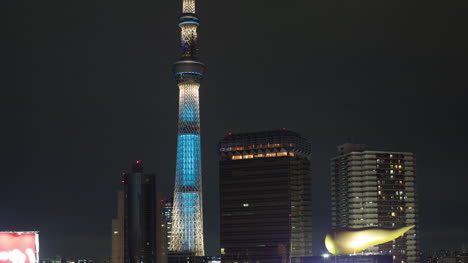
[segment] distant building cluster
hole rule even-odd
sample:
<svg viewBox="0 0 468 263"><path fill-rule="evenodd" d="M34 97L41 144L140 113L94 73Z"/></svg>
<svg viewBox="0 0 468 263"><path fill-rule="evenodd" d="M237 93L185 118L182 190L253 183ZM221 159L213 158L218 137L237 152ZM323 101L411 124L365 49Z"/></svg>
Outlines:
<svg viewBox="0 0 468 263"><path fill-rule="evenodd" d="M58 255L54 258L50 258L42 259L38 262L43 263L95 263L95 261L90 259L81 259L75 260L65 259Z"/></svg>
<svg viewBox="0 0 468 263"><path fill-rule="evenodd" d="M468 263L468 250L464 247L460 250L439 250L431 253L425 254L422 260L420 261L423 263Z"/></svg>
<svg viewBox="0 0 468 263"><path fill-rule="evenodd" d="M153 262L143 259L154 253L157 262L218 262L235 263L244 262L261 263L332 262L376 262L419 262L418 237L418 228L412 229L402 236L388 243L371 247L356 255L342 256L313 256L312 251L312 214L310 156L312 152L310 143L297 133L285 129L248 133L230 133L219 141L219 177L221 230L220 235L220 257L197 256L193 251L171 251L173 214L173 198L162 198L159 193L154 192L154 175L143 174L141 163L135 163L131 173L124 173L122 181L124 190L118 192L117 218L113 220L112 263L123 263L132 262L131 257L140 259L140 263ZM414 153L370 150L364 145L346 143L337 147L337 156L330 158L330 169L332 216L331 222L334 229L360 229L380 227L388 229L396 229L410 225L418 225L415 161ZM134 240L130 241L131 233L154 233L154 237L133 235Z"/></svg>

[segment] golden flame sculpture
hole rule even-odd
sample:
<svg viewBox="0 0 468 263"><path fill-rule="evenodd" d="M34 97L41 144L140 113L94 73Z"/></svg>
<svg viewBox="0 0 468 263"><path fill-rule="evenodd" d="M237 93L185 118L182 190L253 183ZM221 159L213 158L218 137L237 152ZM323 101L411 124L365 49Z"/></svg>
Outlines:
<svg viewBox="0 0 468 263"><path fill-rule="evenodd" d="M359 229L334 230L327 234L325 238L325 244L328 251L334 255L354 254L363 251L363 250L372 246L385 243L395 239L401 236L415 226L413 225L396 229L369 228Z"/></svg>

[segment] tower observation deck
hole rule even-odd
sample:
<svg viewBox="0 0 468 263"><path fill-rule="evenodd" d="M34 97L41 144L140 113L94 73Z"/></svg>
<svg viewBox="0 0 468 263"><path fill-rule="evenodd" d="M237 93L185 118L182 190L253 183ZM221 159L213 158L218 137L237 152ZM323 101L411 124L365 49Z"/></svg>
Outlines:
<svg viewBox="0 0 468 263"><path fill-rule="evenodd" d="M204 75L205 65L198 59L197 38L197 29L199 25L199 20L195 11L195 0L183 0L182 14L179 19L179 25L181 32L181 56L173 65L174 76L179 89L179 113L177 147L176 170L173 209L172 238L169 250L173 252L189 253L198 256L204 256L203 221L202 196L201 157L200 140L199 88Z"/></svg>

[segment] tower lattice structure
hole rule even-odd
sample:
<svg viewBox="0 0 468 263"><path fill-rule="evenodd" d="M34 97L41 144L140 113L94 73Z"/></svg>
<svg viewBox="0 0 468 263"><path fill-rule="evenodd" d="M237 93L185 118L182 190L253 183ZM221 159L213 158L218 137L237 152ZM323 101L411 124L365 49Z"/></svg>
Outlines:
<svg viewBox="0 0 468 263"><path fill-rule="evenodd" d="M177 147L176 172L173 211L172 238L169 250L175 252L191 253L197 256L204 256L203 220L202 195L201 159L200 138L199 92L199 88L205 71L205 65L197 57L197 29L199 25L199 20L195 13L195 0L183 0L183 7L182 14L179 19L179 26L181 30L181 55L178 61L174 63L173 70L179 90L179 114Z"/></svg>

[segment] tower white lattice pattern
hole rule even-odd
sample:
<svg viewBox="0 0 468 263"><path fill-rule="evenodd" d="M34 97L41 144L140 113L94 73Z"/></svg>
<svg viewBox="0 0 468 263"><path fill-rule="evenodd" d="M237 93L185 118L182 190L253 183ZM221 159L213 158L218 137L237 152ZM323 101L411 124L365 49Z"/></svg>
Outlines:
<svg viewBox="0 0 468 263"><path fill-rule="evenodd" d="M204 256L202 193L201 160L200 131L199 96L199 88L204 72L204 64L197 59L197 28L199 24L198 18L195 14L195 0L183 0L183 13L179 20L179 26L181 30L181 46L182 52L181 57L174 65L174 71L179 90L179 114L177 148L176 171L172 223L172 237L169 250L175 252L191 253L197 256Z"/></svg>
<svg viewBox="0 0 468 263"><path fill-rule="evenodd" d="M183 0L183 11L181 12L186 13L195 14L195 0Z"/></svg>

